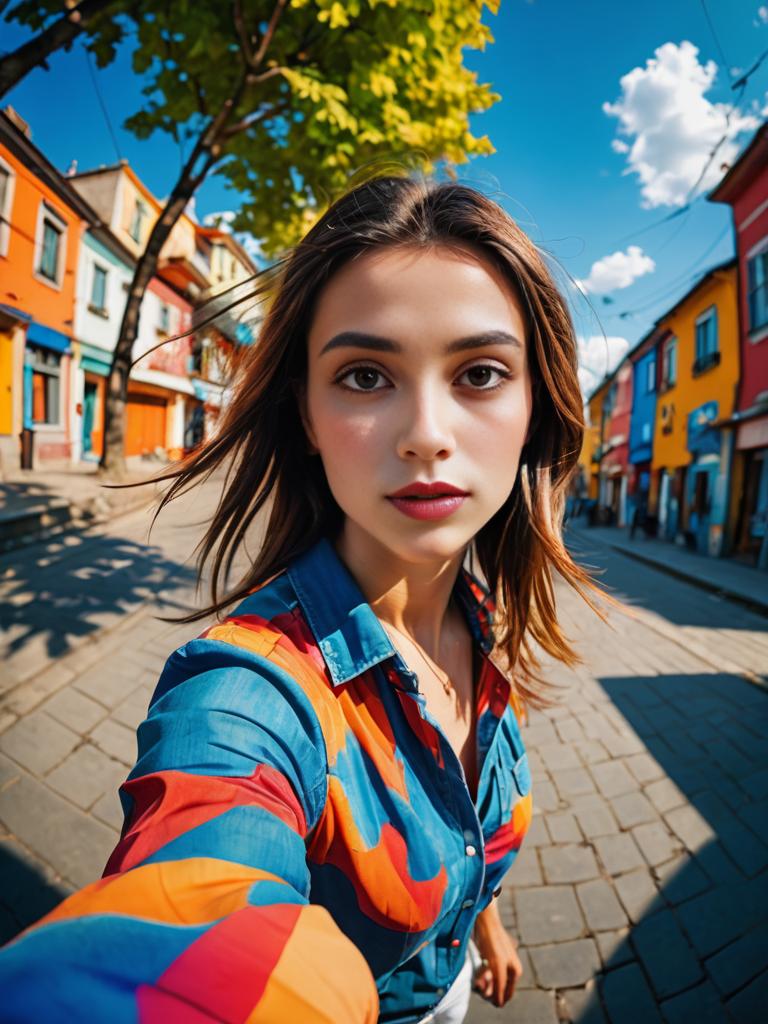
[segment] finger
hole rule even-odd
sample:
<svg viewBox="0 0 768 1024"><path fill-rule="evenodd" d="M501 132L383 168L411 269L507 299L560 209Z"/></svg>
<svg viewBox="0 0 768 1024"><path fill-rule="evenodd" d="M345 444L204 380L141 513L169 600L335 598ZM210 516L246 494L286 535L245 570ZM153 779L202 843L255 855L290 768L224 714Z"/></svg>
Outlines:
<svg viewBox="0 0 768 1024"><path fill-rule="evenodd" d="M522 968L519 964L510 966L507 973L506 986L504 996L504 1005L511 999L514 994L517 982L522 975Z"/></svg>
<svg viewBox="0 0 768 1024"><path fill-rule="evenodd" d="M495 1006L500 1007L504 1005L504 994L506 989L508 972L506 964L501 964L496 967L494 974L494 983L493 998Z"/></svg>

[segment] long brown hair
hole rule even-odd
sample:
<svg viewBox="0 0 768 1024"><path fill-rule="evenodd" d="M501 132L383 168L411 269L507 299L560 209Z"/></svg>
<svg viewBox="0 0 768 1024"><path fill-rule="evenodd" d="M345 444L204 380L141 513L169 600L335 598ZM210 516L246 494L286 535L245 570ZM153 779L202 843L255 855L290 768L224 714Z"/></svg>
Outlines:
<svg viewBox="0 0 768 1024"><path fill-rule="evenodd" d="M353 258L374 248L400 246L471 246L498 268L520 297L526 319L533 390L533 417L516 482L506 502L474 538L472 553L495 600L496 657L513 678L521 698L537 706L546 702L546 684L540 677L536 647L567 665L579 660L558 622L552 577L557 573L592 605L593 584L588 574L572 560L563 542L561 530L566 488L578 461L584 426L574 330L567 306L537 248L501 207L476 190L454 182L431 182L404 176L385 176L356 187L333 204L286 259L258 282L253 295L269 303L257 343L240 371L234 395L214 436L161 479L173 480L158 509L226 463L228 467L219 504L198 549L198 572L211 562L211 602L180 621L190 622L224 610L272 577L321 536L336 536L344 517L330 491L320 458L310 453L296 398L307 376L307 339L317 295L334 273ZM235 557L252 522L265 505L268 516L263 543L241 581L231 589L226 586Z"/></svg>

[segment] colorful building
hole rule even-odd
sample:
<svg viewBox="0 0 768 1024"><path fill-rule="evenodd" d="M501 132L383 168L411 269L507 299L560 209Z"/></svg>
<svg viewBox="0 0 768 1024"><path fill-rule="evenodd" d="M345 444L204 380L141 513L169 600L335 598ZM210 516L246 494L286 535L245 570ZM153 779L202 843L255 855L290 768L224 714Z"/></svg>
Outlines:
<svg viewBox="0 0 768 1024"><path fill-rule="evenodd" d="M731 529L729 539L732 552L768 570L768 124L764 124L744 152L709 196L710 200L729 204L732 208L739 277L739 290L741 375L738 390L738 399L732 416L720 412L720 425L732 434L733 458L731 481Z"/></svg>
<svg viewBox="0 0 768 1024"><path fill-rule="evenodd" d="M133 352L133 359L140 359L130 373L126 407L126 456L166 452L172 457L179 457L186 448L185 438L191 424L200 418L201 399L197 396L189 375L194 339L189 335L152 352L159 343L180 333L191 332L193 306L210 285L210 246L191 217L184 213L174 227L161 252L156 275L148 286L140 312L138 333ZM135 261L141 255L162 207L125 160L116 165L74 175L69 179L77 190L91 203L114 237ZM119 304L118 329L124 304Z"/></svg>
<svg viewBox="0 0 768 1024"><path fill-rule="evenodd" d="M29 127L10 107L0 113L0 357L0 455L10 465L38 466L69 462L72 456L73 435L71 366L73 351L75 298L81 241L85 230L98 224L97 214L33 144Z"/></svg>
<svg viewBox="0 0 768 1024"><path fill-rule="evenodd" d="M735 259L709 270L672 309L656 322L658 340L656 417L651 464L660 537L679 539L702 553L723 554L728 507L727 487L730 462L727 438L717 423L733 415L739 371L737 276Z"/></svg>
<svg viewBox="0 0 768 1024"><path fill-rule="evenodd" d="M633 385L631 363L625 359L617 367L611 375L603 403L602 412L603 425L599 469L600 486L598 499L601 510L609 510L608 517L612 523L623 527L627 521L627 489L629 474L629 438Z"/></svg>
<svg viewBox="0 0 768 1024"><path fill-rule="evenodd" d="M657 496L651 491L652 479L651 468L653 452L653 440L656 415L657 385L657 367L659 332L655 325L637 344L628 357L632 370L632 406L630 419L628 461L630 468L628 489L630 509L627 516L631 520L635 509L644 509L647 516L649 508L656 505Z"/></svg>

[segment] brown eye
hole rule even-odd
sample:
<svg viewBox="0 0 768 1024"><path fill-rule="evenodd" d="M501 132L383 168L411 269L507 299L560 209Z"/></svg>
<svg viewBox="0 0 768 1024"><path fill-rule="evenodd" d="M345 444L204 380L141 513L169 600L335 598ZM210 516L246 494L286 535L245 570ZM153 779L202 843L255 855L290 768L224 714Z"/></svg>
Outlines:
<svg viewBox="0 0 768 1024"><path fill-rule="evenodd" d="M337 376L334 382L347 390L359 392L366 391L371 392L381 390L383 388L375 386L379 378L386 380L380 370L370 366L350 367ZM347 383L349 378L353 383Z"/></svg>
<svg viewBox="0 0 768 1024"><path fill-rule="evenodd" d="M478 364L467 369L461 376L468 379L472 389L479 391L491 391L503 385L504 381L511 378L511 373L505 369L487 364ZM496 379L491 378L495 373Z"/></svg>

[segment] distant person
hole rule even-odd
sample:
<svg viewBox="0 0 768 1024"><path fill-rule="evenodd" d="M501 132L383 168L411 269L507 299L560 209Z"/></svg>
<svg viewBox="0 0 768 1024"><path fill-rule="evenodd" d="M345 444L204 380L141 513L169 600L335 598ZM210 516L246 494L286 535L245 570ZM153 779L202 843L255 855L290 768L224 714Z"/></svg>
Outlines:
<svg viewBox="0 0 768 1024"><path fill-rule="evenodd" d="M564 499L584 429L574 333L567 307L537 249L501 207L467 186L388 177L360 186L331 207L259 293L271 297L260 335L216 434L164 476L174 482L164 502L234 459L203 546L203 564L212 556L213 602L186 620L224 616L170 656L138 735L138 761L121 791L126 823L101 880L78 891L0 952L2 1019L17 1022L148 1020L359 1024L366 1021L458 1023L466 1014L472 985L498 1007L509 1001L523 972L515 943L501 921L496 897L532 820L531 777L520 728L524 707L545 699L532 646L568 664L575 657L556 620L553 575L580 589L592 584L565 549L560 531ZM221 592L223 570L261 508L269 511L263 544L237 587Z"/></svg>

